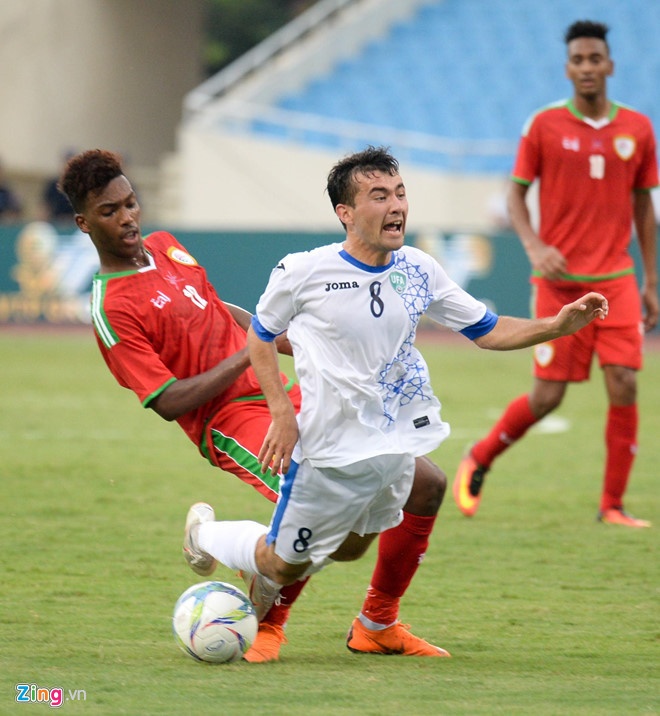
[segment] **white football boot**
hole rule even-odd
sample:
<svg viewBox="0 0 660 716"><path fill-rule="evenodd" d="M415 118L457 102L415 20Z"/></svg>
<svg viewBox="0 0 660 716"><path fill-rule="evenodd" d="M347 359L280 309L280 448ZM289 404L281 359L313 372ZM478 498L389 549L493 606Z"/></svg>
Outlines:
<svg viewBox="0 0 660 716"><path fill-rule="evenodd" d="M197 542L199 527L202 523L215 521L215 514L213 509L208 503L200 502L191 506L187 515L184 532L183 551L184 557L192 570L202 576L210 576L217 567L217 560L200 548Z"/></svg>

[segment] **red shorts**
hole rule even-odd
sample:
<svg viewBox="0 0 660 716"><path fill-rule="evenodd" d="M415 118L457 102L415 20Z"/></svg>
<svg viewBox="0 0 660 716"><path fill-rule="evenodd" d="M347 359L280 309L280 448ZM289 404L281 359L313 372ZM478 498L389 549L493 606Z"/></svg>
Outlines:
<svg viewBox="0 0 660 716"><path fill-rule="evenodd" d="M271 417L265 399L251 400L247 399L228 403L207 423L202 451L212 464L238 477L245 482L251 485L270 500L276 502L279 492L279 477L273 477L269 471L263 475L257 457L271 422ZM299 385L295 384L287 392L297 412L300 410L301 396Z"/></svg>
<svg viewBox="0 0 660 716"><path fill-rule="evenodd" d="M642 367L643 328L641 300L635 276L631 274L620 278L592 283L558 284L554 282L540 280L534 284L533 297L534 314L538 317L545 317L557 314L562 306L575 300L591 290L604 294L609 303L609 314L605 320L596 320L575 334L534 346L534 375L538 378L551 381L574 382L588 380L594 353L598 356L600 366L615 365L638 370Z"/></svg>

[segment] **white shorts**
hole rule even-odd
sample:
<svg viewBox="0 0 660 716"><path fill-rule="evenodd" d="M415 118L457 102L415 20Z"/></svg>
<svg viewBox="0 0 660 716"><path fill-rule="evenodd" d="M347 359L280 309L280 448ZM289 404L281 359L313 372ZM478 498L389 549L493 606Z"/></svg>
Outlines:
<svg viewBox="0 0 660 716"><path fill-rule="evenodd" d="M378 533L398 525L402 519L402 510L411 491L415 467L415 458L408 454L375 456L344 467L314 467L305 459L299 465L293 462L282 483L279 497L267 536L267 543L275 542L275 553L289 564L300 564L311 561L315 567L321 566L326 558L337 550L351 532L361 535Z"/></svg>

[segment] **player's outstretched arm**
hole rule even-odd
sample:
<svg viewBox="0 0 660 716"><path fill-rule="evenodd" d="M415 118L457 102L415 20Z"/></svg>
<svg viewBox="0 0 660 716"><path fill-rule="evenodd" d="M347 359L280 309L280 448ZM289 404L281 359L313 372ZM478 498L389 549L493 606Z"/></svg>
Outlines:
<svg viewBox="0 0 660 716"><path fill-rule="evenodd" d="M523 348L574 333L596 319L604 319L608 312L608 303L604 296L594 291L569 304L565 305L556 316L536 319L526 319L507 316L500 316L493 329L488 333L473 340L479 347L494 350L510 350Z"/></svg>

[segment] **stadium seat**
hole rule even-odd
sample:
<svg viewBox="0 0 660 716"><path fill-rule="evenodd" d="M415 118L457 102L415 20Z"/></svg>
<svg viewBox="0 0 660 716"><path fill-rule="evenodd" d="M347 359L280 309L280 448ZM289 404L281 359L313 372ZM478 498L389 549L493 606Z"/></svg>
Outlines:
<svg viewBox="0 0 660 716"><path fill-rule="evenodd" d="M358 54L338 64L325 76L312 81L297 94L282 98L277 104L281 108L426 134L437 137L465 140L517 140L525 119L537 108L571 94L571 88L563 74L564 59L563 32L571 22L584 16L607 22L612 29L609 38L617 68L611 83L611 96L650 114L655 123L660 124L660 96L657 92L657 79L660 75L660 53L656 31L660 24L660 3L637 0L554 0L542 3L535 0L440 0L424 5L409 19L393 24L384 36L368 43ZM467 157L464 166L472 171L508 171L512 157ZM413 153L419 162L446 166L449 158L419 149ZM311 133L309 141L328 141Z"/></svg>

